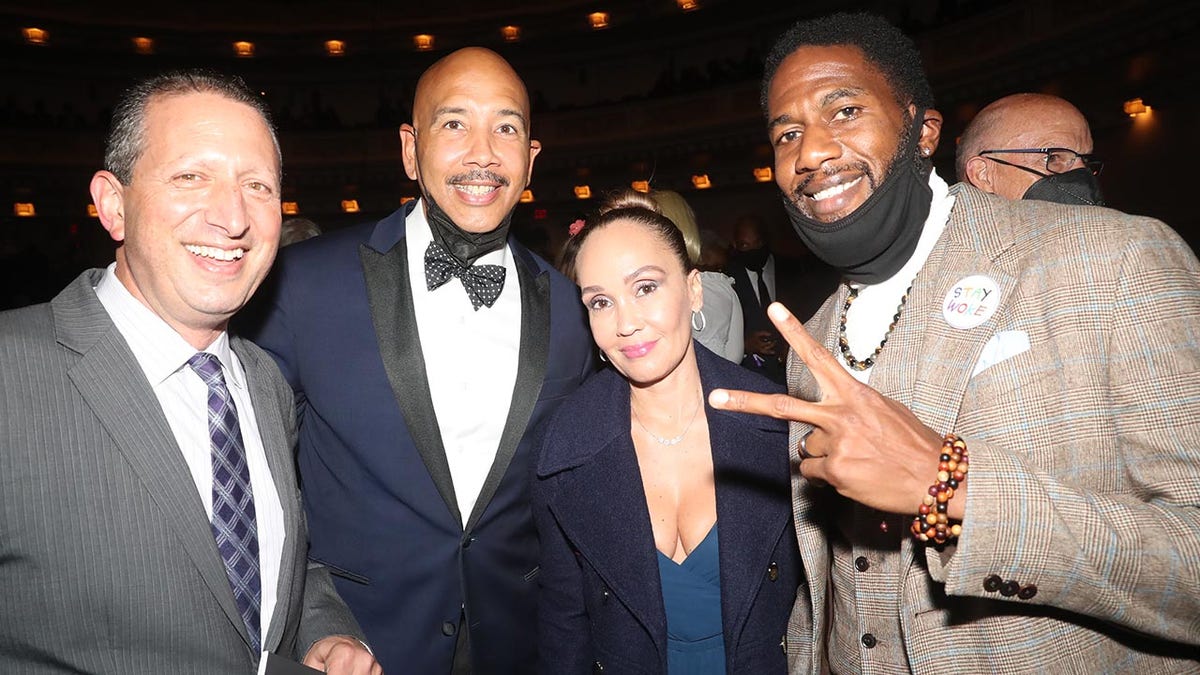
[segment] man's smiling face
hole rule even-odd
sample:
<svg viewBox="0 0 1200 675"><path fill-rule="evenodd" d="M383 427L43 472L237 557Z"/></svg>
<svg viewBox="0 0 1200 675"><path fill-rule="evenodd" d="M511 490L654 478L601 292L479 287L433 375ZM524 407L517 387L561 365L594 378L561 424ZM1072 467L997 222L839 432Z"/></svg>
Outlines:
<svg viewBox="0 0 1200 675"><path fill-rule="evenodd" d="M853 213L881 184L892 165L915 109L902 107L882 73L854 46L803 46L783 60L771 81L768 98L768 128L775 155L775 173L778 186L805 216L824 223L837 221Z"/></svg>
<svg viewBox="0 0 1200 675"><path fill-rule="evenodd" d="M468 49L452 55L430 69L419 83L413 110L413 124L401 126L405 169L410 178L418 180L423 194L438 204L461 230L474 233L492 232L512 210L529 181L534 158L540 150L540 143L530 139L528 98L523 84L506 62L487 50Z"/></svg>

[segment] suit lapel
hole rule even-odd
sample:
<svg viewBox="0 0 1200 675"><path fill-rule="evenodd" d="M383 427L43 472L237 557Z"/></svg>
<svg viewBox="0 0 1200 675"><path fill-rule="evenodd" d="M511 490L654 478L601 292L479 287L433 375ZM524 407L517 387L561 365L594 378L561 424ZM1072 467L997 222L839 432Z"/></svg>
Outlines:
<svg viewBox="0 0 1200 675"><path fill-rule="evenodd" d="M514 241L510 246L515 260L521 298L521 317L519 359L515 382L506 422L494 461L482 487L466 526L467 531L473 529L486 509L504 476L521 441L539 397L547 366L550 330L550 299L549 276L545 271L535 275L537 268L529 252Z"/></svg>
<svg viewBox="0 0 1200 675"><path fill-rule="evenodd" d="M411 437L439 493L456 522L462 522L451 475L434 409L416 322L407 263L406 240L402 237L383 253L367 245L360 246L360 257L363 266L370 310L385 371Z"/></svg>
<svg viewBox="0 0 1200 675"><path fill-rule="evenodd" d="M216 601L248 645L249 639L235 601L194 481L158 401L130 349L97 300L85 274L70 295L55 300L55 320L61 343L82 353L80 360L68 373L69 378L114 442L118 450L158 505L165 520L172 524L182 549L193 562ZM82 349L81 341L98 336L96 340ZM105 326L102 333L95 329Z"/></svg>
<svg viewBox="0 0 1200 675"><path fill-rule="evenodd" d="M831 558L826 536L827 518L823 502L830 489L816 486L800 475L797 468L792 473L793 508L799 548L811 597L812 634L809 648L816 651L824 644L826 594L831 565ZM836 350L840 311L848 294L848 286L843 283L838 286L832 299L824 305L825 311L820 311L805 325L813 337L832 352ZM814 402L820 400L821 393L814 377L797 357L794 350L789 350L788 361L789 394ZM805 423L790 423L789 428L789 456L793 467L798 466L800 459L798 452L800 439L813 428Z"/></svg>
<svg viewBox="0 0 1200 675"><path fill-rule="evenodd" d="M1008 314L1007 303L1015 286L1016 279L995 263L995 257L1010 244L993 224L998 218L983 204L963 204L971 197L960 192L941 244L935 247L921 273L910 300L915 308L926 308L926 313L914 312L911 324L902 331L892 364L908 364L901 367L890 365L881 371L881 381L876 389L903 402L929 427L940 433L953 431L972 372L984 347L998 327L1006 324ZM951 326L945 318L945 296L963 279L976 275L988 277L998 285L998 308L988 320L973 329L959 329ZM915 379L910 373L914 363L917 371ZM888 348L894 347L889 339Z"/></svg>
<svg viewBox="0 0 1200 675"><path fill-rule="evenodd" d="M246 350L239 339L232 337L229 344L240 360L244 369L269 469L282 506L286 537L280 563L274 615L269 618L268 629L262 642L262 649L274 652L279 643L295 602L300 600L303 587L293 590L297 571L307 567L307 541L301 537L300 515L292 440L281 422L291 416L292 412L279 405L278 394L269 387L270 377L259 358Z"/></svg>

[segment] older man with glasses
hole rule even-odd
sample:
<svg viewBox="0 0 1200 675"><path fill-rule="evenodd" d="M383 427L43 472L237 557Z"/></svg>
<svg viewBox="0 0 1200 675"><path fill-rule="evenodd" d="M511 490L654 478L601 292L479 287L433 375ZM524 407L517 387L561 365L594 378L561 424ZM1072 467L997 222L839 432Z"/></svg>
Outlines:
<svg viewBox="0 0 1200 675"><path fill-rule="evenodd" d="M1078 205L1104 205L1097 177L1104 163L1092 154L1093 142L1087 121L1077 108L1064 99L1049 95L1024 93L1004 97L985 107L972 121L962 135L957 151L957 178L984 191L1012 199L1031 199Z"/></svg>

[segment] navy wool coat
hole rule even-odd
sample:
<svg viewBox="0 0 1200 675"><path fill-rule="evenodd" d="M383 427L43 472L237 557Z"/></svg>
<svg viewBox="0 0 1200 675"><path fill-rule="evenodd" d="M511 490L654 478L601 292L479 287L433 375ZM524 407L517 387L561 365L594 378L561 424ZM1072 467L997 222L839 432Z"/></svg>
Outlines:
<svg viewBox="0 0 1200 675"><path fill-rule="evenodd" d="M542 541L538 633L540 670L544 673L667 673L667 626L651 524L630 429L630 386L615 370L607 369L593 377L560 407L546 431L534 478L534 518ZM785 635L788 619L802 573L792 516L786 423L769 418L717 410L706 405L716 483L722 616L728 673L786 673ZM705 397L716 387L778 393L781 387L694 344Z"/></svg>

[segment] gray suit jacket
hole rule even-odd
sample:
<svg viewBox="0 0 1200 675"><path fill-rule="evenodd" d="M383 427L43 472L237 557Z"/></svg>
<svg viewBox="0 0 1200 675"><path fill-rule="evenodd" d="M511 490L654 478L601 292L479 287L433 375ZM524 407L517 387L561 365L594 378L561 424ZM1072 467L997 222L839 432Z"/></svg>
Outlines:
<svg viewBox="0 0 1200 675"><path fill-rule="evenodd" d="M962 184L952 187L956 200L947 228L916 279L905 310L871 376L871 387L907 406L932 430L960 434L969 445L971 463L963 537L940 552L905 535L896 553L902 570L890 593L866 600L863 616L897 616L896 594L909 669L922 673L1173 673L1200 669L1200 563L1200 265L1186 244L1163 223L1106 209L1000 199ZM794 609L788 643L798 661L793 673L821 673L826 643L858 641L858 636L830 636L826 606L830 590L829 514L852 507L841 498L796 476L793 507L808 580ZM994 316L975 328L959 330L945 320L944 298L959 280L980 273L997 282L1000 301ZM836 352L838 320L847 289L843 285L806 325L815 338ZM789 368L789 389L804 399L820 397L810 372L793 356ZM795 462L799 437L808 427L793 423L791 451Z"/></svg>
<svg viewBox="0 0 1200 675"><path fill-rule="evenodd" d="M0 599L0 673L180 673L248 675L257 667L258 655L251 652L201 500L160 405L130 349L93 293L103 271L90 269L49 303L0 314ZM307 536L294 469L294 428L292 395L272 360L251 343L234 338L230 341L245 369L268 461L283 507L287 534L280 573L276 613L263 640L264 649L299 659L314 640L332 634L362 635L335 591L325 569L306 565Z"/></svg>

